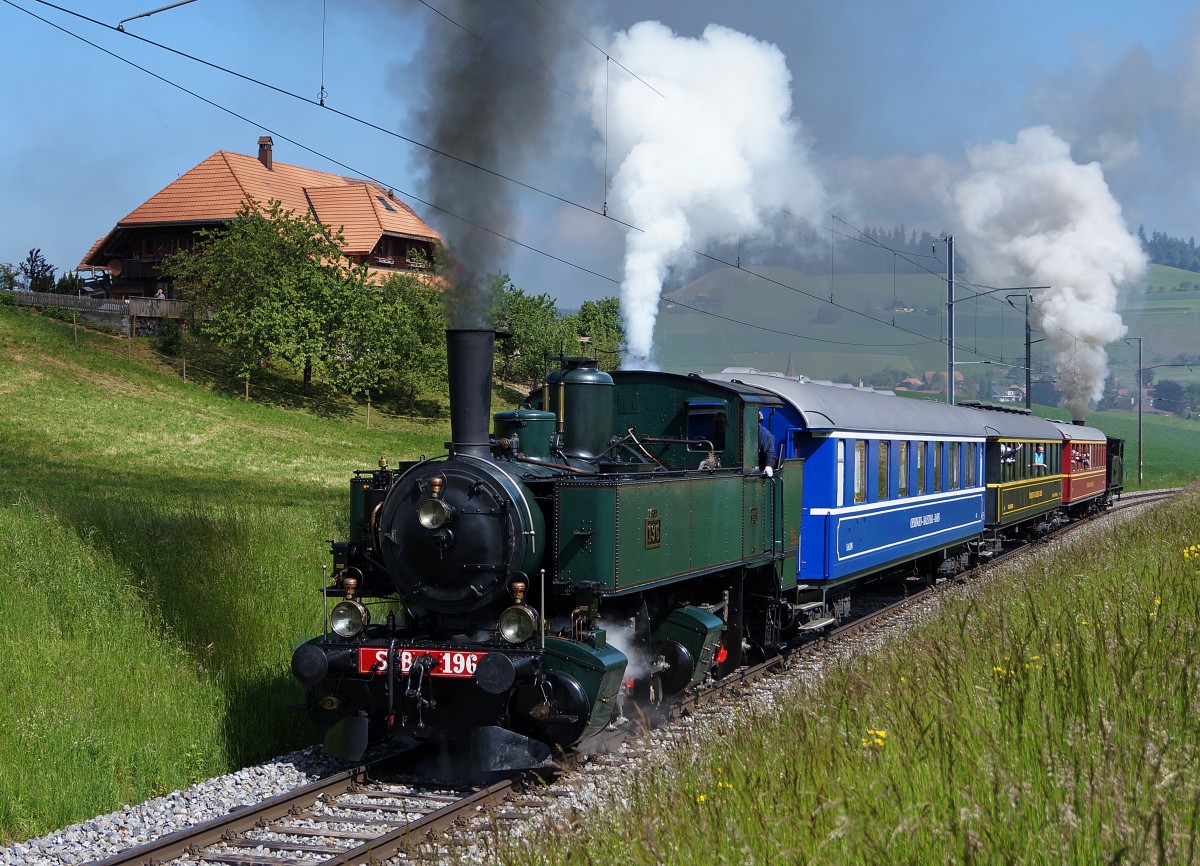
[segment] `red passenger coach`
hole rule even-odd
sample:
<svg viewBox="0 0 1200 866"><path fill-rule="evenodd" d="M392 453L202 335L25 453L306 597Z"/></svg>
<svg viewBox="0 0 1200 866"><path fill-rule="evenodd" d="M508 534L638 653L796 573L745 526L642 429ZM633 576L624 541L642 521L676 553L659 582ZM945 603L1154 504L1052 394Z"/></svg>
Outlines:
<svg viewBox="0 0 1200 866"><path fill-rule="evenodd" d="M1062 456L1063 488L1063 506L1073 518L1104 507L1106 496L1106 464L1107 436L1098 429L1060 422L1053 422L1062 431L1064 440Z"/></svg>

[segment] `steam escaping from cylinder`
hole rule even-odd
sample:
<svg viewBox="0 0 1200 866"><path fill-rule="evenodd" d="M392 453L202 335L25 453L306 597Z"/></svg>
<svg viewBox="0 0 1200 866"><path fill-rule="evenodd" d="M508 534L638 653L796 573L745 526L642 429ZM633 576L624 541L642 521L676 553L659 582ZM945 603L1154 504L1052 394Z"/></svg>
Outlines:
<svg viewBox="0 0 1200 866"><path fill-rule="evenodd" d="M1042 330L1054 351L1053 361L1056 377L1067 393L1066 406L1079 421L1101 397L1108 370L1105 346L1127 333L1117 309L1118 287L1141 276L1148 262L1137 238L1127 228L1098 163L1078 164L1072 159L1069 145L1047 125L1023 129L1012 143L999 141L972 149L967 155L971 171L951 192L960 231L968 241L963 250L985 282L1052 286L1032 294Z"/></svg>
<svg viewBox="0 0 1200 866"><path fill-rule="evenodd" d="M802 219L821 220L826 194L814 168L807 136L799 120L792 115L791 76L782 53L774 46L720 25L709 25L699 39L681 37L659 22L646 21L613 36L608 52L616 63L604 60L596 69L591 82L593 124L607 138L606 166L617 165L610 187L610 213L636 227L627 232L621 303L627 337L626 367L653 366L652 343L660 293L669 269L689 261L691 252L718 242L731 242L768 233L768 219L786 209Z"/></svg>

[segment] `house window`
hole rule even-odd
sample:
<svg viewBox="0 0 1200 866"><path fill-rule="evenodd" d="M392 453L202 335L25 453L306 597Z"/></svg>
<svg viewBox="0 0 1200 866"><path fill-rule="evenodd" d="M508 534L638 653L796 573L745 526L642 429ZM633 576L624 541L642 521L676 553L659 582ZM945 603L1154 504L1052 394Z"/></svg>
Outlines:
<svg viewBox="0 0 1200 866"><path fill-rule="evenodd" d="M909 472L909 442L905 441L898 444L898 496L902 498L908 496Z"/></svg>

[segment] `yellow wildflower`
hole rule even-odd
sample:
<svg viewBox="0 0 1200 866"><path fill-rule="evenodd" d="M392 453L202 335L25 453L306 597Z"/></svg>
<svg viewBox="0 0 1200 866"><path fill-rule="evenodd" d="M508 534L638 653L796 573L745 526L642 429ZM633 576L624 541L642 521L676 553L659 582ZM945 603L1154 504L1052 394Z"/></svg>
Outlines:
<svg viewBox="0 0 1200 866"><path fill-rule="evenodd" d="M697 803L702 803L706 801L708 797L704 794L700 794L697 798Z"/></svg>

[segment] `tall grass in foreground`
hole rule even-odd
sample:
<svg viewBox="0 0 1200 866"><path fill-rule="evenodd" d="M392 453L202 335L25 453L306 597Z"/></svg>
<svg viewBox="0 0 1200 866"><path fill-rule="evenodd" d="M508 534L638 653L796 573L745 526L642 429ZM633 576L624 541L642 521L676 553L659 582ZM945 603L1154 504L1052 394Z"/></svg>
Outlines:
<svg viewBox="0 0 1200 866"><path fill-rule="evenodd" d="M546 830L533 844L497 841L496 860L508 863L919 863L950 862L1086 863L1192 863L1200 855L1200 704L1197 700L1200 612L1200 527L1200 491L1193 488L1183 500L1158 507L1136 521L1053 549L945 603L937 614L876 652L836 664L823 680L797 689L779 715L745 713L716 741L675 747L662 770L651 771L604 812Z"/></svg>

